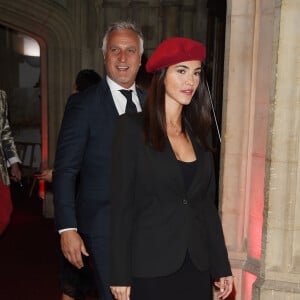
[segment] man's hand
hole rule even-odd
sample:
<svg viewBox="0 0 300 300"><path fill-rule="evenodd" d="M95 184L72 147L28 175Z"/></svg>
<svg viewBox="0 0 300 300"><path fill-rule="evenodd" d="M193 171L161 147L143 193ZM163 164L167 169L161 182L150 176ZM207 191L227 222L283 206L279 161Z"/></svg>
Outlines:
<svg viewBox="0 0 300 300"><path fill-rule="evenodd" d="M79 234L74 230L66 230L61 233L61 248L64 255L68 261L79 269L83 267L84 265L82 258L82 254L86 256L90 256L89 255L86 249L83 241Z"/></svg>
<svg viewBox="0 0 300 300"><path fill-rule="evenodd" d="M47 169L43 170L40 174L33 175L39 180L44 180L48 182L52 182L52 177L53 169Z"/></svg>

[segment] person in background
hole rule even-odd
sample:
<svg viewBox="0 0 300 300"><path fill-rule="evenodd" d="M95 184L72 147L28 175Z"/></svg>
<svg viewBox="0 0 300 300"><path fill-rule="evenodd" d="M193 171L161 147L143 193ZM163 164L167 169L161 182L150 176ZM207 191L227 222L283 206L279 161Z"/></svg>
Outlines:
<svg viewBox="0 0 300 300"><path fill-rule="evenodd" d="M62 296L61 300L83 300L88 295L92 296L96 296L96 289L93 275L92 270L87 260L83 268L78 269L74 266L62 255L61 266L60 281L60 285L62 292ZM100 82L101 77L98 73L91 69L84 69L80 70L76 76L75 83L75 88L73 93L81 92L90 87ZM46 169L39 173L35 177L39 180L43 180L47 182L52 183L52 175L53 169Z"/></svg>
<svg viewBox="0 0 300 300"><path fill-rule="evenodd" d="M226 299L233 289L233 279L218 212L214 202L216 189L212 151L209 141L211 120L209 99L205 87L205 82L201 68L206 52L205 47L197 41L180 37L163 40L146 63L147 72L154 73L142 113L122 116L117 123L112 148L112 199L111 290L114 296L118 300L204 300L212 299L212 279L219 290L218 298Z"/></svg>
<svg viewBox="0 0 300 300"><path fill-rule="evenodd" d="M143 53L141 61L141 65L137 74L136 81L136 86L145 91L147 91L150 85L152 77L152 74L147 72L146 69L146 64L148 59L145 53Z"/></svg>
<svg viewBox="0 0 300 300"><path fill-rule="evenodd" d="M90 87L99 83L101 79L101 77L98 73L91 69L84 69L80 71L79 71L76 77L75 82L75 93L84 91L85 90Z"/></svg>
<svg viewBox="0 0 300 300"><path fill-rule="evenodd" d="M10 221L11 214L13 209L10 191L10 179L17 181L21 181L21 172L18 164L21 162L18 156L17 151L12 134L8 119L8 114L7 97L6 93L2 90L0 90L0 235L3 233Z"/></svg>
<svg viewBox="0 0 300 300"><path fill-rule="evenodd" d="M67 103L59 135L53 173L53 188L56 226L60 234L61 247L65 257L75 266L80 269L84 266L83 257L87 256L91 257L100 300L111 300L112 296L109 288L110 248L110 196L111 148L112 134L115 122L120 114L131 111L141 111L144 93L135 86L135 80L141 61L143 50L143 40L142 33L131 23L122 21L110 25L105 34L103 40L102 48L107 76L97 85L88 89L83 92L72 95ZM76 179L79 175L79 184L76 186Z"/></svg>

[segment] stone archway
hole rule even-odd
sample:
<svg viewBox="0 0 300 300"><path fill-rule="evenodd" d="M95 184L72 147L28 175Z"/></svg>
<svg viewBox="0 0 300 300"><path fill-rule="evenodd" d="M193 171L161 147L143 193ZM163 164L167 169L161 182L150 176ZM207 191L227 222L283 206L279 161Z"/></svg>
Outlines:
<svg viewBox="0 0 300 300"><path fill-rule="evenodd" d="M257 1L237 0L227 0L227 20L226 33L224 87L222 159L221 202L222 220L235 276L237 294L235 299L252 300L252 288L256 279L260 277L262 261L262 250L265 196L265 185L267 142L269 131L269 108L272 97L271 87L274 79L272 64L274 64L274 32L276 13L274 0Z"/></svg>
<svg viewBox="0 0 300 300"><path fill-rule="evenodd" d="M299 211L299 123L299 71L299 19L297 15L299 8L299 0L267 0L259 1L237 0L228 0L226 33L222 145L221 184L221 204L222 218L226 239L235 276L237 291L236 299L299 299Z"/></svg>
<svg viewBox="0 0 300 300"><path fill-rule="evenodd" d="M76 66L74 62L79 61L78 56L79 51L76 51L76 35L72 30L73 26L71 16L61 7L50 2L33 0L30 4L25 6L23 1L17 0L9 2L4 0L0 0L0 23L8 27L24 33L38 41L41 51L41 114L42 120L41 124L42 163L42 167L52 166L54 157L57 134L60 124L61 117L63 113L66 99L70 92L70 87L72 86L73 78L70 74L75 74ZM52 200L50 195L47 202L47 194L44 203L44 216L52 216Z"/></svg>

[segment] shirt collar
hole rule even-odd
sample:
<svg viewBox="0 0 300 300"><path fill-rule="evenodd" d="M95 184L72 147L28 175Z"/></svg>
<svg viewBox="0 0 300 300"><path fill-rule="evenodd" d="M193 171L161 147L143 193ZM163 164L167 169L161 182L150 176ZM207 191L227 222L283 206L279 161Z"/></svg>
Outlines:
<svg viewBox="0 0 300 300"><path fill-rule="evenodd" d="M119 85L114 81L107 76L106 75L106 79L108 84L111 91L118 91L122 89L123 89L125 88ZM128 90L134 90L132 91L136 92L136 87L135 83L130 87L129 86Z"/></svg>

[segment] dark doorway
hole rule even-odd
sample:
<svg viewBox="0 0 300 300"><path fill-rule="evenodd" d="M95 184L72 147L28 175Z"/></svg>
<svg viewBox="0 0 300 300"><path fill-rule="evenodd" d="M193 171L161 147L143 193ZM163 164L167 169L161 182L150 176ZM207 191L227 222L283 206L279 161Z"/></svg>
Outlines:
<svg viewBox="0 0 300 300"><path fill-rule="evenodd" d="M1 59L0 84L0 89L2 89L7 93L7 97L9 117L10 124L22 164L23 172L23 176L32 176L35 170L40 168L41 160L41 112L40 89L40 48L38 42L31 37L23 33L7 27L0 25L0 55Z"/></svg>
<svg viewBox="0 0 300 300"><path fill-rule="evenodd" d="M207 3L208 14L207 19L207 39L206 44L207 48L206 69L206 74L211 93L214 110L213 115L213 145L216 150L214 157L215 157L216 177L218 181L219 176L220 160L220 150L221 144L219 138L219 134L221 135L222 112L223 94L224 59L225 43L226 15L226 0L208 0Z"/></svg>

